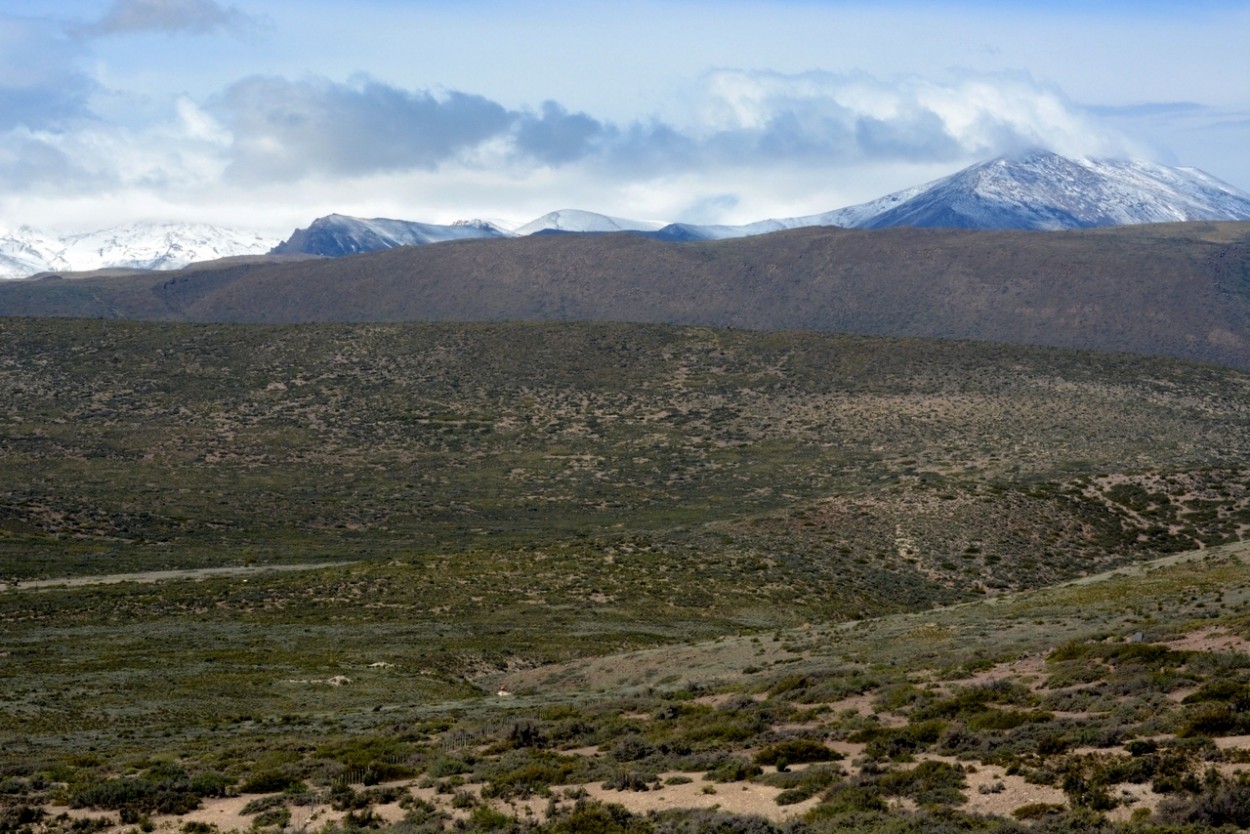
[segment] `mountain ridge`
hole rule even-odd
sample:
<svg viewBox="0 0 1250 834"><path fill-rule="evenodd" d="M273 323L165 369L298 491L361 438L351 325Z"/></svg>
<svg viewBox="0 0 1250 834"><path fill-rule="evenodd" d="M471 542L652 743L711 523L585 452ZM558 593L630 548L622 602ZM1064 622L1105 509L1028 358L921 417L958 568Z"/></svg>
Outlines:
<svg viewBox="0 0 1250 834"><path fill-rule="evenodd" d="M0 236L0 278L14 278L46 272L75 272L105 267L172 269L194 262L241 255L308 255L336 257L440 242L529 236L535 234L586 234L629 233L671 242L736 238L815 226L879 229L896 227L1055 230L1164 222L1250 220L1250 195L1198 170L1139 161L1064 157L1046 151L1034 150L973 165L949 176L863 203L813 215L766 219L740 225L706 225L625 219L578 209L561 209L511 229L487 220L458 221L448 225L387 218L359 218L335 213L316 219L276 245L258 235L202 225L132 226L58 239L25 227Z"/></svg>
<svg viewBox="0 0 1250 834"><path fill-rule="evenodd" d="M50 272L84 272L101 269L127 269L168 270L222 258L266 254L273 246L273 240L258 233L201 223L169 223L155 224L134 223L102 230L61 236L23 226L11 232L0 231L0 279L10 279Z"/></svg>
<svg viewBox="0 0 1250 834"><path fill-rule="evenodd" d="M1052 232L913 229L857 230L817 227L735 239L674 245L637 235L548 235L403 247L341 259L326 258L280 263L235 262L183 271L0 283L0 315L97 317L173 321L277 323L419 321L607 321L720 326L754 330L800 330L989 341L1180 357L1250 369L1250 223L1188 223Z"/></svg>

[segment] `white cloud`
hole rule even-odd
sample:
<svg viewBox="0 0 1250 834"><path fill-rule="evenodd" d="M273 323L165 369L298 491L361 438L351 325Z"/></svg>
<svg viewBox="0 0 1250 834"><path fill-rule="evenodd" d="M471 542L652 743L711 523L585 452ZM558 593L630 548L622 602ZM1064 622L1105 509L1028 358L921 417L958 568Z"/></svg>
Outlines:
<svg viewBox="0 0 1250 834"><path fill-rule="evenodd" d="M914 76L886 80L863 73L843 74L817 72L789 75L767 71L724 70L709 74L700 116L710 144L745 154L766 151L810 155L849 163L857 160L898 159L919 162L991 156L1031 146L1046 147L1062 153L1099 155L1123 152L1128 143L1054 89L1022 74L952 73L948 79L936 80Z"/></svg>
<svg viewBox="0 0 1250 834"><path fill-rule="evenodd" d="M344 82L314 77L248 76L198 101L185 94L127 109L132 123L83 116L36 128L20 124L0 133L0 173L10 188L0 198L0 217L8 224L77 217L93 194L108 219L193 219L287 231L329 211L445 222L479 215L521 223L555 208L576 207L639 219L734 223L827 211L936 178L970 163L1032 145L1068 154L1116 154L1132 148L1105 120L1069 100L1060 90L1021 73L946 72L940 77L723 69L704 76L694 105L680 116L616 122L548 100L534 108L514 107L464 91L400 87L363 76ZM73 208L57 211L58 198Z"/></svg>

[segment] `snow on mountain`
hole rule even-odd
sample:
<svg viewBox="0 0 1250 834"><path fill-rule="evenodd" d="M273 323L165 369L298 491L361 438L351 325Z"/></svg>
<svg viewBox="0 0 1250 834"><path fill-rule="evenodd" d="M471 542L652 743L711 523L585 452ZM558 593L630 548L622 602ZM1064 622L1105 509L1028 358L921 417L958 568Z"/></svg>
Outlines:
<svg viewBox="0 0 1250 834"><path fill-rule="evenodd" d="M1062 157L1053 153L1035 150L1018 156L1000 158L968 168L930 184L885 210L867 214L853 225L864 228L919 226L994 229L1014 228L1048 230L1165 222L1250 219L1250 196L1196 169L1171 167L1143 161Z"/></svg>
<svg viewBox="0 0 1250 834"><path fill-rule="evenodd" d="M24 226L12 231L0 231L0 279L17 278L47 270L57 257L63 245L55 237Z"/></svg>
<svg viewBox="0 0 1250 834"><path fill-rule="evenodd" d="M190 263L234 256L265 254L272 245L272 240L259 234L202 224L132 224L127 226L68 237L59 257L68 265L58 268L78 271L114 267L163 270L180 268Z"/></svg>
<svg viewBox="0 0 1250 834"><path fill-rule="evenodd" d="M233 256L264 254L272 247L272 240L258 234L203 224L131 224L110 229L61 237L24 227L11 232L0 232L0 278L18 278L41 272L87 271L108 267L148 269L177 269L190 263Z"/></svg>
<svg viewBox="0 0 1250 834"><path fill-rule="evenodd" d="M1171 167L1142 161L1085 158L1073 159L1037 150L1017 156L1000 158L966 168L950 176L860 204L815 215L767 220L741 226L699 226L673 223L655 236L671 240L724 239L799 227L824 226L877 229L899 226L1051 230L1146 223L1209 220L1250 220L1250 196L1196 169Z"/></svg>
<svg viewBox="0 0 1250 834"><path fill-rule="evenodd" d="M24 227L0 234L0 278L20 277L43 271L79 271L110 267L173 269L191 262L236 255L297 253L336 256L445 241L555 233L598 233L631 232L669 241L726 239L810 226L834 226L871 229L904 226L1046 230L1174 221L1250 220L1250 196L1194 168L1179 168L1141 161L1064 157L1045 151L1035 150L974 165L950 176L861 204L814 215L763 220L739 226L636 221L573 209L552 212L511 231L489 221L473 220L441 225L379 218L363 219L334 214L320 218L276 245L259 235L204 225L135 225L61 238Z"/></svg>
<svg viewBox="0 0 1250 834"><path fill-rule="evenodd" d="M626 231L654 232L660 230L665 224L656 222L640 221L608 216L587 211L572 209L565 209L546 214L513 230L513 235L522 236L545 232L608 233Z"/></svg>
<svg viewBox="0 0 1250 834"><path fill-rule="evenodd" d="M314 220L307 229L297 229L290 238L274 247L272 254L292 254L301 253L335 257L396 247L448 241L509 236L507 232L491 222L479 220L459 221L451 226L381 218L365 219L334 214Z"/></svg>
<svg viewBox="0 0 1250 834"><path fill-rule="evenodd" d="M495 222L477 219L462 221L449 225L441 225L390 219L365 219L335 214L317 219L306 229L297 229L288 240L281 243L272 250L273 254L309 254L334 257L381 250L401 246L421 245L456 240L508 237L557 232L599 233L627 231L651 232L660 228L662 224L616 218L581 210L562 210L545 215L510 232Z"/></svg>

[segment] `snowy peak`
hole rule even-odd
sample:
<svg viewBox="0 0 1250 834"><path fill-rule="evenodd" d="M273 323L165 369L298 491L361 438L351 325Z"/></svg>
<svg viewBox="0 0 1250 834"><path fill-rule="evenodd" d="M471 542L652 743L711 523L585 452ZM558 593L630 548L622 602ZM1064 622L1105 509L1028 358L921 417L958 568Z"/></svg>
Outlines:
<svg viewBox="0 0 1250 834"><path fill-rule="evenodd" d="M492 223L479 220L461 221L449 226L383 218L365 219L333 214L315 220L307 229L297 229L290 238L273 248L272 254L308 254L335 257L398 247L456 240L504 237L508 234Z"/></svg>
<svg viewBox="0 0 1250 834"><path fill-rule="evenodd" d="M497 223L479 219L457 221L450 226L381 218L365 219L335 214L317 219L306 229L298 229L286 240L272 250L273 254L306 254L334 257L382 250L400 246L422 245L447 241L520 236L549 233L602 233L628 231L653 232L663 224L617 218L581 210L565 209L542 216L510 232Z"/></svg>
<svg viewBox="0 0 1250 834"><path fill-rule="evenodd" d="M1196 169L1172 167L1141 161L1065 157L1045 151L1034 150L1015 156L1003 157L972 166L950 176L860 204L815 215L759 221L741 226L700 226L672 223L654 236L670 240L722 239L811 226L832 226L874 229L902 226L995 229L1054 230L1165 222L1250 220L1250 196Z"/></svg>
<svg viewBox="0 0 1250 834"><path fill-rule="evenodd" d="M24 226L13 231L0 231L0 278L16 278L47 270L57 258L63 245L57 238Z"/></svg>
<svg viewBox="0 0 1250 834"><path fill-rule="evenodd" d="M132 224L100 231L66 236L59 236L24 227L12 232L0 233L0 278L17 278L41 272L88 271L107 267L149 269L177 269L190 263L234 256L264 254L272 247L272 239L254 233L203 224Z"/></svg>
<svg viewBox="0 0 1250 834"><path fill-rule="evenodd" d="M449 241L563 233L633 233L668 241L727 239L811 226L877 229L898 226L1048 230L1163 222L1250 220L1250 196L1196 169L1172 167L1143 161L1064 157L1047 151L1033 150L973 165L950 176L857 205L813 215L762 220L744 225L667 224L627 219L574 209L555 210L509 232L497 223L473 218L445 225L382 218L364 219L335 214L320 218L276 245L259 235L203 225L135 225L61 238L24 227L0 234L0 278L16 278L44 271L80 271L111 267L173 269L194 262L238 255L302 254L334 257L391 248Z"/></svg>
<svg viewBox="0 0 1250 834"><path fill-rule="evenodd" d="M59 257L67 266L58 268L77 271L114 267L145 269L176 269L191 263L233 256L265 254L272 245L272 241L258 234L201 224L133 224L128 226L68 237Z"/></svg>
<svg viewBox="0 0 1250 834"><path fill-rule="evenodd" d="M653 232L662 228L665 224L656 222L640 221L608 216L587 211L572 209L563 209L542 216L514 230L514 235L523 236L548 232L597 233L609 233L627 231Z"/></svg>
<svg viewBox="0 0 1250 834"><path fill-rule="evenodd" d="M899 226L1051 230L1162 222L1250 219L1250 196L1202 172L1141 161L1063 157L1046 151L1031 151L1015 157L1003 157L969 167L949 177L925 185L881 211L865 211L855 227L880 228ZM901 193L875 202L880 204L905 195ZM869 208L874 203L841 211Z"/></svg>

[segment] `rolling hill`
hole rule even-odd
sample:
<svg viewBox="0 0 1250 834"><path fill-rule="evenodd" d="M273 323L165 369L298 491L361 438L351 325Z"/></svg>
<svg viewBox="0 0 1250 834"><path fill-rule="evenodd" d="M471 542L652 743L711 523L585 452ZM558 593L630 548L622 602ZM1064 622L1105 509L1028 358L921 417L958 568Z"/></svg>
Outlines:
<svg viewBox="0 0 1250 834"><path fill-rule="evenodd" d="M722 241L667 244L627 234L595 236L561 235L437 244L334 259L278 264L235 263L162 273L7 282L0 284L0 316L69 316L206 322L541 321L625 321L983 340L1183 357L1250 369L1250 224L1188 224L1047 233L906 229L872 231L814 228Z"/></svg>

